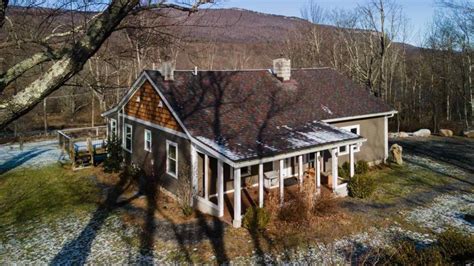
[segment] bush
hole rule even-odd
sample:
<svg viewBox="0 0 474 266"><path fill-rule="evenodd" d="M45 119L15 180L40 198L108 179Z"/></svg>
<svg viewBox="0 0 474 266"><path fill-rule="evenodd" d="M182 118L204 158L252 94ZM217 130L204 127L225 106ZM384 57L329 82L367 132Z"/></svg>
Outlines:
<svg viewBox="0 0 474 266"><path fill-rule="evenodd" d="M191 216L193 214L194 210L192 206L193 192L192 188L191 177L187 174L190 173L189 167L185 166L183 166L184 168L180 173L178 178L178 182L177 193L179 199L179 203L182 213L187 217Z"/></svg>
<svg viewBox="0 0 474 266"><path fill-rule="evenodd" d="M364 175L356 175L350 179L347 186L349 193L351 197L361 198L365 198L370 197L375 190L376 188L376 184L373 178L368 177L370 176Z"/></svg>
<svg viewBox="0 0 474 266"><path fill-rule="evenodd" d="M328 214L333 213L338 211L338 206L335 198L333 194L329 192L324 191L320 191L322 192L314 199L314 202L312 208L312 213L318 216L323 216Z"/></svg>
<svg viewBox="0 0 474 266"><path fill-rule="evenodd" d="M107 142L107 157L104 162L104 171L107 172L118 172L121 170L121 166L123 161L123 155L122 151L121 140L114 134L111 135L113 136L109 136Z"/></svg>
<svg viewBox="0 0 474 266"><path fill-rule="evenodd" d="M350 167L348 162L346 162L341 166L343 167L338 167L338 176L344 179L348 179L350 176Z"/></svg>
<svg viewBox="0 0 474 266"><path fill-rule="evenodd" d="M380 255L381 259L382 260L378 262L382 264L395 265L441 265L445 264L444 259L439 249L435 246L428 247L422 248L417 248L415 243L413 241L405 240L400 240L394 244L394 248L387 248L383 249Z"/></svg>
<svg viewBox="0 0 474 266"><path fill-rule="evenodd" d="M304 191L296 191L291 193L287 193L284 195L285 199L285 203L279 207L278 212L278 220L285 222L294 223L294 225L299 225L302 223L307 223L311 215L313 202Z"/></svg>
<svg viewBox="0 0 474 266"><path fill-rule="evenodd" d="M444 256L449 259L456 262L460 262L474 257L474 235L466 235L457 230L453 229L448 229L439 235L438 240L438 244Z"/></svg>
<svg viewBox="0 0 474 266"><path fill-rule="evenodd" d="M363 160L361 160L357 162L355 168L355 173L360 175L364 175L365 174L369 171L369 167L367 162Z"/></svg>
<svg viewBox="0 0 474 266"><path fill-rule="evenodd" d="M265 229L268 224L270 220L270 215L269 213L266 209L257 207L250 207L252 208L248 208L243 219L243 226L249 230L253 232L259 231Z"/></svg>

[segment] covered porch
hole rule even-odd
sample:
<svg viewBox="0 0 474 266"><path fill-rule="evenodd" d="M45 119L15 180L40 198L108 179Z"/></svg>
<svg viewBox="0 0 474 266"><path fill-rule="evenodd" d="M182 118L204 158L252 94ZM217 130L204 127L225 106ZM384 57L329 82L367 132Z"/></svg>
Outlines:
<svg viewBox="0 0 474 266"><path fill-rule="evenodd" d="M248 161L232 166L219 159L208 154L196 147L192 148L193 173L194 203L199 210L221 218L237 227L241 226L242 216L248 207L255 206L263 207L270 193L277 194L281 205L285 203L285 196L295 192L303 185L309 185L316 186L317 194L324 190L328 190L339 196L347 196L347 184L338 176L338 160L340 148L344 147L349 150L350 177L354 176L354 154L363 142L359 140L350 143L344 142L311 150L304 150L294 153L260 159L256 161Z"/></svg>

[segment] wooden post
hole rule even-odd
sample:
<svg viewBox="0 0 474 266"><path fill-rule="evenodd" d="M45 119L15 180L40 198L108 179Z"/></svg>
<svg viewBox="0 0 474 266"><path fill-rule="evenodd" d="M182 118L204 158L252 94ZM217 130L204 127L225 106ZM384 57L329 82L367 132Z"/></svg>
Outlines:
<svg viewBox="0 0 474 266"><path fill-rule="evenodd" d="M233 227L238 228L242 227L241 226L241 169L239 168L235 168L234 171L234 212Z"/></svg>
<svg viewBox="0 0 474 266"><path fill-rule="evenodd" d="M298 171L299 181L301 185L303 182L303 156L301 155L299 156L298 157Z"/></svg>
<svg viewBox="0 0 474 266"><path fill-rule="evenodd" d="M204 157L204 194L206 200L210 199L209 198L209 158L207 154L205 154Z"/></svg>
<svg viewBox="0 0 474 266"><path fill-rule="evenodd" d="M315 168L316 174L316 186L318 190L321 186L321 167L320 156L320 152L317 152L315 155L315 162L316 170Z"/></svg>
<svg viewBox="0 0 474 266"><path fill-rule="evenodd" d="M191 199L191 203L193 207L194 205L194 196L198 194L198 154L193 144L191 144L191 166L192 186L192 190L193 196Z"/></svg>
<svg viewBox="0 0 474 266"><path fill-rule="evenodd" d="M91 164L94 165L94 147L93 147L91 138L87 138L87 148L91 158Z"/></svg>
<svg viewBox="0 0 474 266"><path fill-rule="evenodd" d="M349 152L350 156L349 160L350 168L350 177L353 177L354 175L354 163L355 165L354 157L354 153L355 145L349 145Z"/></svg>
<svg viewBox="0 0 474 266"><path fill-rule="evenodd" d="M264 172L263 165L261 162L259 165L259 179L258 177L259 186L258 184L259 190L259 207L262 208L264 203Z"/></svg>
<svg viewBox="0 0 474 266"><path fill-rule="evenodd" d="M280 197L280 204L282 205L284 201L284 179L283 175L284 163L284 159L281 159L279 162L279 179Z"/></svg>
<svg viewBox="0 0 474 266"><path fill-rule="evenodd" d="M224 215L224 177L223 162L220 160L218 160L217 173L218 177L217 184L218 188L217 189L218 203L219 217L223 217Z"/></svg>
<svg viewBox="0 0 474 266"><path fill-rule="evenodd" d="M337 152L338 148L334 148L331 150L332 162L332 175L333 181L332 179L333 186L333 190L334 192L337 188L338 176L338 156Z"/></svg>

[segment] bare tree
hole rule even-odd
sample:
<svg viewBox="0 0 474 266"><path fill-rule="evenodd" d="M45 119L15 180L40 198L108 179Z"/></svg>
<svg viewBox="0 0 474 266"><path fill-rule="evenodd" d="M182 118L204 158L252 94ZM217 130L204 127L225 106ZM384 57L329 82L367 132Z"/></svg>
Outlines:
<svg viewBox="0 0 474 266"><path fill-rule="evenodd" d="M19 117L25 114L47 96L57 90L81 70L88 59L92 57L109 37L119 26L126 17L145 10L170 8L194 13L200 5L209 1L197 1L191 6L169 3L163 0L153 3L144 4L138 0L114 0L105 6L103 11L89 18L84 15L83 22L78 27L74 24L66 31L54 31L45 37L34 36L30 39L24 38L20 40L13 38L12 43L25 42L40 43L44 50L27 57L23 60L14 64L1 74L0 93L3 93L4 89L15 80L21 77L27 72L47 62L49 63L44 71L25 85L23 89L11 95L3 95L0 105L0 129ZM64 12L64 5L52 12ZM45 19L42 23L54 24L51 20ZM3 6L7 6L7 2L3 0ZM66 41L60 42L62 39L66 37ZM95 3L100 6L100 2ZM3 44L7 46L8 42Z"/></svg>

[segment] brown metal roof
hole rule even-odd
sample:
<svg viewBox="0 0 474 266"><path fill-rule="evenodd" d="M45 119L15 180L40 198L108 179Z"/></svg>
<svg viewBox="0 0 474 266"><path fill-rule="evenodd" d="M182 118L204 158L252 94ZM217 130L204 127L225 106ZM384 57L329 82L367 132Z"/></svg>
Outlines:
<svg viewBox="0 0 474 266"><path fill-rule="evenodd" d="M234 161L247 160L314 146L360 138L360 136L336 128L320 120L363 115L393 111L388 105L368 93L364 88L357 86L350 80L332 69L324 68L320 69L304 69L292 70L290 82L281 82L268 70L236 71L199 71L196 76L190 71L175 71L174 81L164 81L159 71L145 71L161 91L189 132L197 139Z"/></svg>

